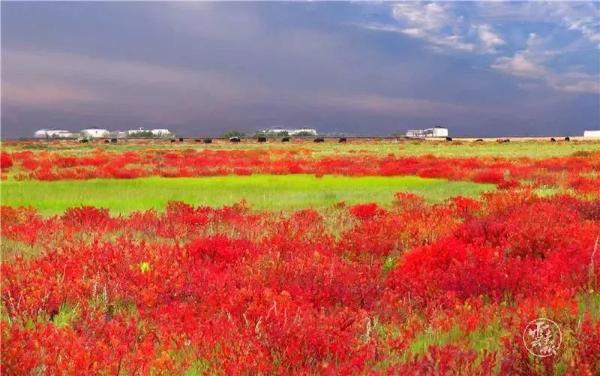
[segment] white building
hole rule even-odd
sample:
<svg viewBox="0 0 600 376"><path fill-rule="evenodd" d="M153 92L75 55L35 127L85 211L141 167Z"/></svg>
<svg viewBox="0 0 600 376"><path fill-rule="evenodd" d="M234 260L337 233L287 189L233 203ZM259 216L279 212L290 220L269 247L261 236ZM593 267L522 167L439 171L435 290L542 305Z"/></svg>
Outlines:
<svg viewBox="0 0 600 376"><path fill-rule="evenodd" d="M116 131L110 132L110 137L113 138L121 139L125 139L128 137L128 133L126 131L122 131L118 130Z"/></svg>
<svg viewBox="0 0 600 376"><path fill-rule="evenodd" d="M88 138L106 138L110 136L110 132L106 129L96 128L87 128L89 129L84 129L80 131L80 133L81 137Z"/></svg>
<svg viewBox="0 0 600 376"><path fill-rule="evenodd" d="M151 130L141 127L137 129L132 129L127 131L127 135L130 137L148 137L146 138L155 137L168 137L173 135L169 129L153 129Z"/></svg>
<svg viewBox="0 0 600 376"><path fill-rule="evenodd" d="M35 132L34 133L34 137L37 138L52 139L61 138L71 138L75 137L75 134L67 130L53 129L41 129Z"/></svg>
<svg viewBox="0 0 600 376"><path fill-rule="evenodd" d="M149 131L145 128L140 127L140 128L135 129L131 129L126 131L128 136L134 136L138 134L144 134Z"/></svg>
<svg viewBox="0 0 600 376"><path fill-rule="evenodd" d="M583 136L583 137L588 138L600 138L600 130L585 130Z"/></svg>
<svg viewBox="0 0 600 376"><path fill-rule="evenodd" d="M316 136L318 133L316 129L308 128L295 128L291 129L281 128L271 128L260 131L260 133L263 133L267 135L273 134L277 135L282 134L286 134L289 136L296 136L301 135Z"/></svg>
<svg viewBox="0 0 600 376"><path fill-rule="evenodd" d="M448 137L449 133L447 128L441 127L433 127L433 128L410 130L406 131L406 137L415 138L439 138Z"/></svg>
<svg viewBox="0 0 600 376"><path fill-rule="evenodd" d="M168 137L172 135L172 134L169 129L153 129L149 132L151 132L153 136L158 137Z"/></svg>

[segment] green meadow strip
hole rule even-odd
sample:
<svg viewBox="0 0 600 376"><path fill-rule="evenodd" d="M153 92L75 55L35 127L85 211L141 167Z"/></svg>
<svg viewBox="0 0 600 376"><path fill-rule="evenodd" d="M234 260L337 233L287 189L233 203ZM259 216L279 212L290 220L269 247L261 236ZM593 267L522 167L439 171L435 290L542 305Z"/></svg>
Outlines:
<svg viewBox="0 0 600 376"><path fill-rule="evenodd" d="M421 195L430 202L438 202L454 196L477 196L483 192L494 189L494 185L423 178L413 176L391 177L371 176L363 177L296 175L267 175L233 176L224 176L184 178L172 178L152 177L136 179L108 179L48 181L4 181L0 184L2 204L12 206L30 206L38 209L42 214L49 215L61 213L67 208L85 205L108 208L114 213L129 213L133 211L150 209L163 210L168 201L181 201L195 205L218 206L227 205L246 200L251 207L257 209L277 210L296 209L309 207L322 208L343 201L349 204L364 202L375 202L386 206L392 202L394 193L402 191Z"/></svg>

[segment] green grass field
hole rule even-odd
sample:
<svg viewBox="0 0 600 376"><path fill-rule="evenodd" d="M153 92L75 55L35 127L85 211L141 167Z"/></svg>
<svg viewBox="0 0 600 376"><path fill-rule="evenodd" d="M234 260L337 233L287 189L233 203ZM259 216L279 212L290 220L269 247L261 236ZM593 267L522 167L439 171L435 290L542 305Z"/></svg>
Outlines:
<svg viewBox="0 0 600 376"><path fill-rule="evenodd" d="M42 181L3 181L1 185L1 204L13 206L31 206L37 208L43 215L61 214L66 208L83 205L89 205L108 208L114 213L128 213L132 211L152 208L162 210L168 201L176 200L198 205L218 206L235 203L244 199L255 209L283 210L309 207L322 208L341 201L348 203L375 202L385 205L391 204L394 193L400 191L416 193L434 202L458 195L476 196L485 191L494 189L494 185L465 182L454 182L438 179L428 179L410 176L406 177L360 177L326 176L319 178L309 175L254 175L250 176L226 176L191 178L167 178L153 177L127 180L109 179L46 182Z"/></svg>

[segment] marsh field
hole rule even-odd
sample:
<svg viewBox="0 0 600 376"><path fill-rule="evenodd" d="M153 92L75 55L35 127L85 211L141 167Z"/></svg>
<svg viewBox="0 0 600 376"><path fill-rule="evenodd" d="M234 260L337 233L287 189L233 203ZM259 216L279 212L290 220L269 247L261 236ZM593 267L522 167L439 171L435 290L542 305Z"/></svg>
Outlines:
<svg viewBox="0 0 600 376"><path fill-rule="evenodd" d="M61 141L3 141L1 159L1 285L2 371L11 374L396 374L501 374L600 374L600 251L600 141L518 140L507 143L467 140L417 142L391 139L349 140L326 139L324 143L293 139L290 143L243 141L236 145L220 139L210 143L129 140L116 143ZM543 318L555 323L543 335L554 340L543 348L529 325Z"/></svg>

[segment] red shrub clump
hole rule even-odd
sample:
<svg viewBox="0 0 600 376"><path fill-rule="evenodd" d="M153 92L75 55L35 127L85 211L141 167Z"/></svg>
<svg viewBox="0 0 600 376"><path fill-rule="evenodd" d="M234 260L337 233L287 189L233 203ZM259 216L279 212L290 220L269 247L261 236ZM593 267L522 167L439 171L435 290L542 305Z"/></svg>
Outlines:
<svg viewBox="0 0 600 376"><path fill-rule="evenodd" d="M352 374L373 373L432 374L552 374L558 372L594 374L600 373L600 318L597 314L600 221L597 201L563 195L542 198L526 191L508 189L473 199L458 197L433 205L414 195L399 193L389 208L369 203L320 211L308 209L285 214L252 211L243 203L217 209L170 202L163 213L150 211L115 217L103 208L83 207L70 209L60 216L44 218L32 209L2 207L0 227L4 259L1 265L2 337L1 367L6 374L56 373L79 374L173 374L194 373L242 374ZM543 315L559 323L564 337L557 355L543 359L530 356L521 339L528 322Z"/></svg>

